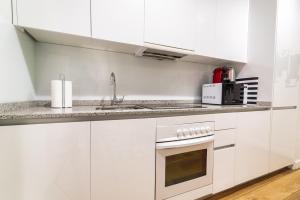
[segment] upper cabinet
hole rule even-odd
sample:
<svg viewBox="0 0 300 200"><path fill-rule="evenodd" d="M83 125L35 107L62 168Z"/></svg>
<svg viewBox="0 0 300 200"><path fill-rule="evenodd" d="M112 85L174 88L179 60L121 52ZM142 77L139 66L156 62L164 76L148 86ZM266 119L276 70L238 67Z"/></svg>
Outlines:
<svg viewBox="0 0 300 200"><path fill-rule="evenodd" d="M196 8L197 12L196 17L196 54L216 58L246 63L247 59L247 51L248 29L249 0L198 0Z"/></svg>
<svg viewBox="0 0 300 200"><path fill-rule="evenodd" d="M69 34L83 36L91 36L90 15L90 1L84 0L14 0L15 9L17 13L17 25L24 27L33 28L51 31Z"/></svg>
<svg viewBox="0 0 300 200"><path fill-rule="evenodd" d="M228 60L247 62L247 50L248 28L249 1L250 0L217 0L216 23L216 57Z"/></svg>
<svg viewBox="0 0 300 200"><path fill-rule="evenodd" d="M249 9L249 0L89 0L13 0L14 24L25 28L37 41L51 43L78 46L82 47L120 52L124 52L137 55L139 51L145 47L183 54L188 56L183 56L185 61L201 62L205 62L205 59L211 63L214 61L219 64L229 61L243 63L247 62L248 7Z"/></svg>
<svg viewBox="0 0 300 200"><path fill-rule="evenodd" d="M197 3L196 26L196 53L202 55L207 56L214 57L215 53L215 49L216 44L215 40L216 34L216 18L217 0L198 0Z"/></svg>
<svg viewBox="0 0 300 200"><path fill-rule="evenodd" d="M92 33L92 37L94 38L112 41L131 44L138 45L143 45L144 19L144 0L91 0Z"/></svg>
<svg viewBox="0 0 300 200"><path fill-rule="evenodd" d="M197 0L145 0L145 31L144 42L154 44L170 47L182 49L187 50L195 50L195 33L196 19L195 21L196 14Z"/></svg>

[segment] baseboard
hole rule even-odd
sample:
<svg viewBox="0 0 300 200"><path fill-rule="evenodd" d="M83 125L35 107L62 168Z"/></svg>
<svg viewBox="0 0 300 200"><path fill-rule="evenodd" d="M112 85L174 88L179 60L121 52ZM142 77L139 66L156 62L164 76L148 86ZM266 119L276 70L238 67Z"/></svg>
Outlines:
<svg viewBox="0 0 300 200"><path fill-rule="evenodd" d="M300 160L296 160L292 166L291 169L295 170L300 168Z"/></svg>

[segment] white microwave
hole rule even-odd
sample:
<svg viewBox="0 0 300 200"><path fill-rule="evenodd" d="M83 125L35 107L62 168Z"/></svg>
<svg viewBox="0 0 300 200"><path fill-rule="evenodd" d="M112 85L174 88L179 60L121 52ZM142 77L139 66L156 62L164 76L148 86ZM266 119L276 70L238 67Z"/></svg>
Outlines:
<svg viewBox="0 0 300 200"><path fill-rule="evenodd" d="M204 104L225 105L239 105L243 104L243 100L241 95L242 89L243 91L243 86L242 84L238 84L234 82L229 82L227 83L206 84L203 85L202 90L202 103Z"/></svg>

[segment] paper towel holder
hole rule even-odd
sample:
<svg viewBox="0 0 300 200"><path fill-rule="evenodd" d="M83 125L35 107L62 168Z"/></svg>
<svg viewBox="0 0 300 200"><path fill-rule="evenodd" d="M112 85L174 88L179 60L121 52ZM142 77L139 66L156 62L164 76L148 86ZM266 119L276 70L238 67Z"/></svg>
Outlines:
<svg viewBox="0 0 300 200"><path fill-rule="evenodd" d="M71 108L72 106L72 81L66 81L65 79L65 75L63 74L59 74L58 79L59 80L52 80L51 83L51 107L54 108Z"/></svg>
<svg viewBox="0 0 300 200"><path fill-rule="evenodd" d="M59 80L63 81L62 82L62 106L64 109L65 105L65 74L61 73L60 75L59 73Z"/></svg>

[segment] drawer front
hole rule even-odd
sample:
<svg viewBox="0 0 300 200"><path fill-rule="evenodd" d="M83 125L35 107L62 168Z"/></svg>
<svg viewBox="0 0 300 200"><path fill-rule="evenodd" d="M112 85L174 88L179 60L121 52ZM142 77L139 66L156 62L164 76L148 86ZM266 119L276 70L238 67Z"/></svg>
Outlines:
<svg viewBox="0 0 300 200"><path fill-rule="evenodd" d="M228 130L215 131L215 135L214 148L222 147L235 144L236 138L236 129L226 129Z"/></svg>
<svg viewBox="0 0 300 200"><path fill-rule="evenodd" d="M226 113L222 114L216 114L215 117L215 130L219 130L230 129L236 128L236 123L237 117L235 113Z"/></svg>

